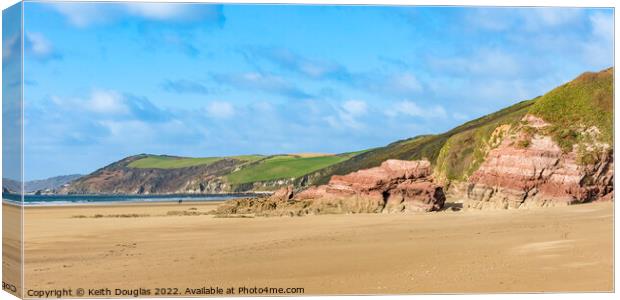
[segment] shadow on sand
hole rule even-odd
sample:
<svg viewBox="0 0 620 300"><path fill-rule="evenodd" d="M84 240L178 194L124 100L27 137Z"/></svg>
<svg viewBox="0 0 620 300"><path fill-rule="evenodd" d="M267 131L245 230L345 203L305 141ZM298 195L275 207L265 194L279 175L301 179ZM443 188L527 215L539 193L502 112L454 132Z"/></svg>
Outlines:
<svg viewBox="0 0 620 300"><path fill-rule="evenodd" d="M463 209L463 203L445 202L443 208L442 207L441 211L459 211Z"/></svg>

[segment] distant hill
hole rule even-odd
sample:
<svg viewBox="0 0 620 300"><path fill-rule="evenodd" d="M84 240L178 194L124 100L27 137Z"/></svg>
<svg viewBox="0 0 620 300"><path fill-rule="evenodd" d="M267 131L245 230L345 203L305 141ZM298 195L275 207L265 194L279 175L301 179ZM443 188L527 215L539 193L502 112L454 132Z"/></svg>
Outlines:
<svg viewBox="0 0 620 300"><path fill-rule="evenodd" d="M211 193L273 190L291 184L300 187L325 183L334 175L341 175L362 169L378 166L387 159L399 159L406 160L427 159L432 163L435 177L449 186L451 182L464 181L477 170L484 161L488 153L502 137L500 127L517 128L526 114L536 116L551 124L542 134L550 136L565 151L571 151L574 145L587 150L591 144L604 143L613 146L613 67L599 72L587 72L541 96L523 101L493 113L465 123L445 133L433 135L423 135L395 142L383 147L356 152L333 155L277 155L271 156L257 155L222 157L194 158L142 154L126 158L72 182L70 186L59 190L64 193ZM596 155L591 155L586 151L579 151L580 161L597 160ZM586 129L600 131L599 135L585 134Z"/></svg>
<svg viewBox="0 0 620 300"><path fill-rule="evenodd" d="M71 175L67 175L57 176L41 180L37 180L27 181L25 184L24 189L26 193L33 193L39 191L51 190L56 190L66 184L83 176L84 175L78 174L73 174ZM11 179L3 178L3 189L7 189L12 192L18 192L21 188L19 182Z"/></svg>
<svg viewBox="0 0 620 300"><path fill-rule="evenodd" d="M32 192L48 190L55 190L70 182L82 177L85 175L79 174L73 174L67 175L57 176L41 180L27 181L25 185L25 192Z"/></svg>
<svg viewBox="0 0 620 300"><path fill-rule="evenodd" d="M336 155L301 155L289 154L265 156L261 155L244 155L240 156L196 158L161 155L142 154L126 158L98 170L73 182L70 186L60 190L61 193L78 194L91 194L96 193L123 194L212 193L232 192L260 190L272 190L286 183L290 184L307 174L344 161L353 157L358 153L349 153Z"/></svg>
<svg viewBox="0 0 620 300"><path fill-rule="evenodd" d="M2 178L2 184L3 192L8 192L15 193L20 191L21 189L21 184L17 181L10 179L6 178Z"/></svg>

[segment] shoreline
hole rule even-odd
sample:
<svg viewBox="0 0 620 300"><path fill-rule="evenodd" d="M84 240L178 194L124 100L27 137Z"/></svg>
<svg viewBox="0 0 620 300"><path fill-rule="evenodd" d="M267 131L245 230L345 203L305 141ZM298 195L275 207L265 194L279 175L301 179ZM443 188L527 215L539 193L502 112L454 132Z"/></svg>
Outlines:
<svg viewBox="0 0 620 300"><path fill-rule="evenodd" d="M85 202L58 203L48 204L43 204L39 203L35 204L22 204L10 202L3 199L2 204L18 208L22 207L25 208L60 208L83 207L97 207L99 206L103 207L124 206L165 206L172 205L195 204L207 204L211 205L216 204L218 205L229 199L223 200L185 200L180 204L176 201L165 200L159 201L119 201ZM236 199L235 197L230 199Z"/></svg>
<svg viewBox="0 0 620 300"><path fill-rule="evenodd" d="M73 206L109 205L124 204L142 204L173 203L186 202L190 203L207 202L221 202L233 199L256 198L263 197L270 194L264 192L255 192L251 193L203 194L130 194L126 195L116 194L100 194L94 195L90 194L78 195L60 195L56 194L50 195L32 195L28 194L23 197L24 201L15 200L14 198L21 199L18 195L9 195L3 194L2 203L13 206L22 207L51 207L58 206L62 207Z"/></svg>

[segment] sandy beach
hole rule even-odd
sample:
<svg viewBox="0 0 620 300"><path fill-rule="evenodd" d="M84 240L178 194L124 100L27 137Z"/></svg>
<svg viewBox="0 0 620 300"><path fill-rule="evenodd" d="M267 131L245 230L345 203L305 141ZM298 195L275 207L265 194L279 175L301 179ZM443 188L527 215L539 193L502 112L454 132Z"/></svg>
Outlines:
<svg viewBox="0 0 620 300"><path fill-rule="evenodd" d="M301 287L306 295L321 294L455 293L506 292L613 291L613 203L601 203L542 209L494 211L446 211L434 213L402 215L392 214L327 215L299 217L218 218L205 214L218 203L150 203L97 206L26 207L25 212L25 289L79 288L90 289L178 288L182 294L186 288L215 287ZM3 210L16 210L14 206L4 204Z"/></svg>

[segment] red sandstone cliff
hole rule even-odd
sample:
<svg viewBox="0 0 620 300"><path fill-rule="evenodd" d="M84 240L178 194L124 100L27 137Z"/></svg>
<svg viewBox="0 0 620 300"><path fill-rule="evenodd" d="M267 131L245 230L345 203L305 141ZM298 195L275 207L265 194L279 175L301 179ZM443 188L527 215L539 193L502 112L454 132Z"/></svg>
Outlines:
<svg viewBox="0 0 620 300"><path fill-rule="evenodd" d="M249 213L267 215L293 215L343 213L392 213L425 212L438 210L442 208L445 200L442 187L434 183L431 174L431 164L427 161L415 161L387 160L378 167L362 170L342 176L333 176L328 184L308 189L295 194L291 187L280 190L269 198L232 200L227 202L218 208L217 214L244 214Z"/></svg>
<svg viewBox="0 0 620 300"><path fill-rule="evenodd" d="M549 124L538 118L526 114L522 121L525 125L514 133L504 138L497 148L490 150L483 164L468 180L467 199L463 205L468 208L518 208L541 207L575 204L598 200L609 200L613 198L613 152L610 146L605 144L589 145L580 145L589 149L596 148L596 159L591 163L578 160L579 150L576 144L571 151L566 153L548 136L542 133ZM584 129L584 134L597 134L596 128Z"/></svg>

